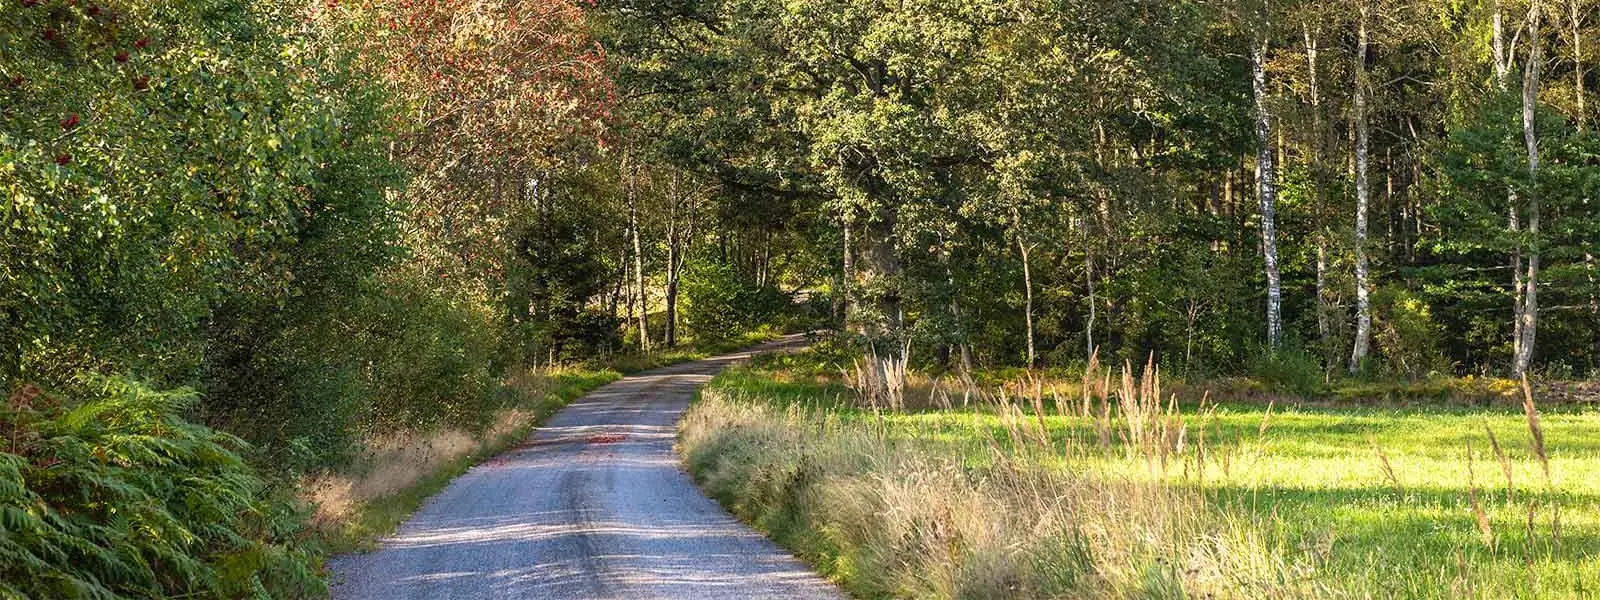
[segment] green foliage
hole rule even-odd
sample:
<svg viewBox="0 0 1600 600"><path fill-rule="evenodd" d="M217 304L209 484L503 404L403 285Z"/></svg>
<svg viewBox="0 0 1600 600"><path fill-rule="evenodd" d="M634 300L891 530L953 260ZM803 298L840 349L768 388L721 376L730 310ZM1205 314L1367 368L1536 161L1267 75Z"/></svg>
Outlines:
<svg viewBox="0 0 1600 600"><path fill-rule="evenodd" d="M503 296L507 321L521 334L519 351L531 360L570 360L615 350L621 346L617 321L612 314L589 306L589 300L607 290L617 273L604 258L609 249L622 242L610 226L621 216L603 209L603 200L610 190L600 180L617 174L591 169L563 180L539 182L546 187L562 185L563 202L549 192L515 217L509 230L510 244Z"/></svg>
<svg viewBox="0 0 1600 600"><path fill-rule="evenodd" d="M0 596L44 598L302 598L326 593L308 554L293 542L301 519L285 501L265 493L265 484L237 453L244 443L233 437L183 420L178 415L194 403L197 395L188 391L158 392L139 382L120 378L94 378L77 386L77 397L65 400L30 388L16 394L0 414L7 436L6 450L0 454Z"/></svg>
<svg viewBox="0 0 1600 600"><path fill-rule="evenodd" d="M1442 231L1422 245L1429 261L1417 271L1421 297L1431 308L1448 361L1466 364L1503 363L1511 352L1513 288L1509 265L1514 251L1526 256L1536 249L1541 258L1539 302L1545 306L1585 306L1597 292L1593 256L1600 251L1600 222L1591 200L1600 194L1600 172L1595 161L1600 154L1600 136L1578 129L1567 119L1543 106L1536 112L1535 129L1540 141L1541 165L1536 180L1528 174L1519 100L1511 94L1498 94L1469 112L1464 123L1450 131L1437 158L1441 176L1438 182L1444 200L1429 208ZM1600 356L1596 355L1597 313L1578 318L1541 319L1537 350L1539 356L1595 366ZM1531 198L1538 197L1544 224L1537 237L1526 231L1526 216L1521 231L1511 232L1506 221L1512 209L1525 216Z"/></svg>
<svg viewBox="0 0 1600 600"><path fill-rule="evenodd" d="M1287 345L1276 350L1261 348L1250 363L1250 373L1264 381L1271 391L1297 395L1303 397L1315 397L1326 388L1326 374L1317 356L1313 353L1292 345Z"/></svg>
<svg viewBox="0 0 1600 600"><path fill-rule="evenodd" d="M1389 370L1414 380L1427 376L1449 373L1453 371L1437 344L1443 337L1443 330L1433 317L1431 309L1418 295L1404 289L1385 287L1373 294L1374 340Z"/></svg>
<svg viewBox="0 0 1600 600"><path fill-rule="evenodd" d="M684 277L683 287L687 300L684 317L689 333L697 339L712 342L730 339L770 322L791 304L790 298L774 287L758 285L745 277L730 265L715 261L692 261Z"/></svg>
<svg viewBox="0 0 1600 600"><path fill-rule="evenodd" d="M77 369L120 363L161 379L187 380L204 343L205 323L218 305L239 300L266 309L340 270L360 272L387 253L389 223L381 189L395 173L386 164L370 89L316 51L317 36L288 37L295 21L277 5L234 0L198 0L191 2L125 2L106 10L57 0L8 8L0 21L0 64L5 110L0 111L0 187L8 243L0 248L0 313L7 322L0 329L0 378L65 383Z"/></svg>

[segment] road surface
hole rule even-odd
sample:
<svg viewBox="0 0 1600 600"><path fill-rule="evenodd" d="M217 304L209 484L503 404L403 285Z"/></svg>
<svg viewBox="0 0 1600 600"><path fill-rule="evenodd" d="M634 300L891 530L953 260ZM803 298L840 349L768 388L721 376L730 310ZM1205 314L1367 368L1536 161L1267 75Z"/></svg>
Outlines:
<svg viewBox="0 0 1600 600"><path fill-rule="evenodd" d="M698 389L718 371L754 353L798 344L792 337L745 352L644 372L600 388L554 415L525 445L473 468L435 496L372 553L337 557L329 562L335 599L365 600L514 598L521 599L844 599L843 594L763 536L742 524L701 493L681 469L673 448L676 422Z"/></svg>

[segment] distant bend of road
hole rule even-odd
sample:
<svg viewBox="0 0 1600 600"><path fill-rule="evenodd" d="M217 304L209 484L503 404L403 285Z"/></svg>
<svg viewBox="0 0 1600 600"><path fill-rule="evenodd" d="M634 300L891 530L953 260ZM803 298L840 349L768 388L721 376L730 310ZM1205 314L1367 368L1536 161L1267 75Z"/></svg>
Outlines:
<svg viewBox="0 0 1600 600"><path fill-rule="evenodd" d="M742 524L699 491L680 467L673 449L677 422L699 388L724 368L755 353L799 346L799 338L793 336L743 352L644 372L597 389L556 414L523 445L471 469L430 500L374 552L336 557L329 562L335 600L557 599L694 600L749 599L842 600L846 596L765 537Z"/></svg>

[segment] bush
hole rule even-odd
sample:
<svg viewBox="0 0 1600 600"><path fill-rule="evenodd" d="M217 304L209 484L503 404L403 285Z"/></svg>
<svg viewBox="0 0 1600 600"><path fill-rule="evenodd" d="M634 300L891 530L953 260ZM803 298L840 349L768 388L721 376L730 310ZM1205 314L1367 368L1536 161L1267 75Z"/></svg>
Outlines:
<svg viewBox="0 0 1600 600"><path fill-rule="evenodd" d="M770 286L759 286L743 277L732 266L711 261L693 263L685 274L683 283L686 302L684 317L688 330L698 341L715 342L727 340L771 322L791 304L789 296Z"/></svg>
<svg viewBox="0 0 1600 600"><path fill-rule="evenodd" d="M1250 367L1251 373L1264 381L1272 392L1293 394L1304 397L1314 396L1323 392L1326 386L1325 372L1315 354L1293 345L1285 345L1275 350L1263 349L1254 359Z"/></svg>
<svg viewBox="0 0 1600 600"><path fill-rule="evenodd" d="M309 555L290 544L302 521L289 504L267 497L263 481L235 452L244 445L238 438L187 422L177 415L193 403L197 395L187 391L159 392L127 379L101 379L81 386L87 400L72 406L31 386L16 394L0 412L0 425L9 431L0 464L0 597L45 598L231 598L254 597L297 598L326 594Z"/></svg>
<svg viewBox="0 0 1600 600"><path fill-rule="evenodd" d="M1430 374L1449 373L1453 371L1436 342L1444 337L1443 329L1433 318L1430 306L1410 291L1401 288L1385 287L1379 289L1373 298L1374 327L1373 335L1378 351L1386 360L1386 368L1392 373L1405 376L1415 380Z"/></svg>

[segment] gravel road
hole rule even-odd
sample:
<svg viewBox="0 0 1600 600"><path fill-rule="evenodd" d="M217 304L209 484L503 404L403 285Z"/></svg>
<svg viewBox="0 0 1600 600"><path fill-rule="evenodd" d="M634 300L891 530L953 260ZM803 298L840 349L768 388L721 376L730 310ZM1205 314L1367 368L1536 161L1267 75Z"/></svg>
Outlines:
<svg viewBox="0 0 1600 600"><path fill-rule="evenodd" d="M429 501L373 553L339 556L329 562L335 599L692 599L697 600L770 598L843 600L844 595L782 549L733 518L716 503L702 495L681 468L673 449L675 424L697 390L718 371L755 353L799 344L793 336L744 352L645 372L602 387L557 413L522 446L473 468Z"/></svg>

